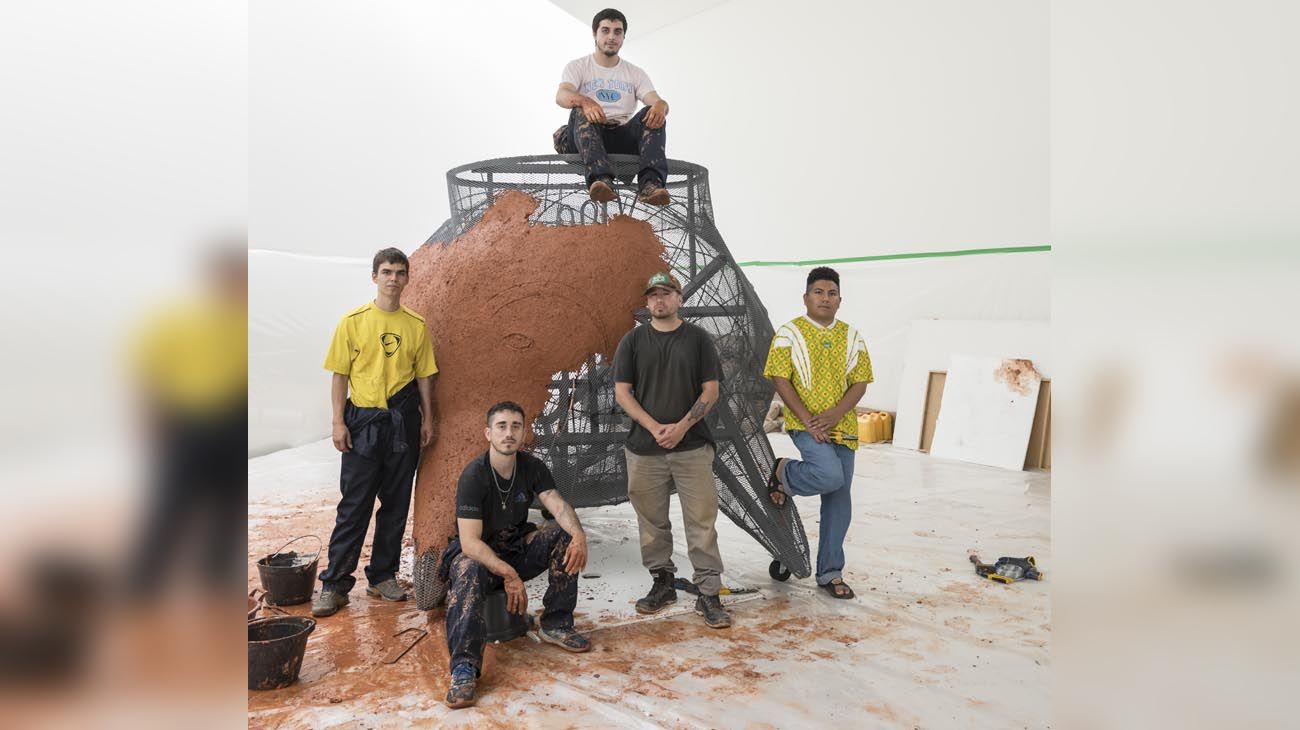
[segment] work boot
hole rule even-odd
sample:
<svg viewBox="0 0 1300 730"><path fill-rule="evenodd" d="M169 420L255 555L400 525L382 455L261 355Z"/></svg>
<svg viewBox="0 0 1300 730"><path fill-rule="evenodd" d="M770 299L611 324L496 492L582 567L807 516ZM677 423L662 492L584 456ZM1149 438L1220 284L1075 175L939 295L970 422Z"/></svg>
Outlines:
<svg viewBox="0 0 1300 730"><path fill-rule="evenodd" d="M667 571L653 571L654 582L647 596L638 600L635 605L636 611L642 614L653 614L658 612L677 601L677 592L673 587L674 573Z"/></svg>
<svg viewBox="0 0 1300 730"><path fill-rule="evenodd" d="M457 709L470 706L475 703L475 693L477 677L477 671L471 664L463 662L457 665L452 674L452 680L444 704L453 709Z"/></svg>
<svg viewBox="0 0 1300 730"><path fill-rule="evenodd" d="M554 644L570 652L579 653L590 651L591 645L589 640L571 628L540 629L539 635L542 641Z"/></svg>
<svg viewBox="0 0 1300 730"><path fill-rule="evenodd" d="M323 589L312 602L311 613L313 617L323 617L332 615L349 603L348 594L328 589Z"/></svg>
<svg viewBox="0 0 1300 730"><path fill-rule="evenodd" d="M377 584L368 586L366 590L367 595L380 597L384 600L396 602L407 600L407 595L404 589L397 583L395 579L391 578Z"/></svg>
<svg viewBox="0 0 1300 730"><path fill-rule="evenodd" d="M616 199L617 195L612 186L612 178L608 177L600 177L593 182L589 189L589 196L591 200L598 202L609 202Z"/></svg>
<svg viewBox="0 0 1300 730"><path fill-rule="evenodd" d="M669 192L658 180L652 178L644 181L640 186L638 199L644 203L657 206L665 206L671 202L671 198Z"/></svg>
<svg viewBox="0 0 1300 730"><path fill-rule="evenodd" d="M719 597L715 596L700 596L695 603L695 612L703 616L707 625L712 628L725 628L731 626L731 618L721 604Z"/></svg>

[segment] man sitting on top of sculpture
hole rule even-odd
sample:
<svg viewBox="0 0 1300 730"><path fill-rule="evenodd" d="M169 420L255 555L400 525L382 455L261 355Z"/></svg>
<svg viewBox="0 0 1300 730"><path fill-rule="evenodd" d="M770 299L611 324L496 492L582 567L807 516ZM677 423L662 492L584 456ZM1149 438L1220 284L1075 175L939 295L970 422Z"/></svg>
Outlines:
<svg viewBox="0 0 1300 730"><path fill-rule="evenodd" d="M616 199L608 153L639 155L639 201L662 207L670 202L670 195L664 186L667 176L665 121L669 106L656 92L647 74L640 68L619 57L627 29L627 18L616 9L604 9L594 17L592 27L596 51L566 64L556 98L557 106L572 110L567 125L555 131L554 140L557 153L580 153L586 170L586 181L591 199L600 203ZM637 110L638 101L648 105Z"/></svg>
<svg viewBox="0 0 1300 730"><path fill-rule="evenodd" d="M523 582L548 571L549 587L543 598L539 638L571 652L588 652L591 642L574 630L573 613L576 606L578 573L587 565L587 540L574 510L559 494L550 471L540 459L519 451L527 429L523 407L508 400L490 407L484 432L491 448L466 466L458 482L456 504L458 537L452 539L442 557L439 578L449 583L446 620L452 679L445 703L452 708L472 706L487 636L483 605L488 592L504 587L510 613L525 614L528 601ZM556 520L540 529L528 521L528 511L535 495Z"/></svg>

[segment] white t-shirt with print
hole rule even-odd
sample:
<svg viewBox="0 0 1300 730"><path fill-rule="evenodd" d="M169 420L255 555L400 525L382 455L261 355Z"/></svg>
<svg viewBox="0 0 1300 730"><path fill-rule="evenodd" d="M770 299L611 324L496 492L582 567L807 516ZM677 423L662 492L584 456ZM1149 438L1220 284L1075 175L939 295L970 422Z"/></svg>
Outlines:
<svg viewBox="0 0 1300 730"><path fill-rule="evenodd" d="M593 56L589 54L566 64L562 76L562 82L571 84L583 95L595 99L602 107L609 123L625 124L637 111L646 94L655 90L647 74L639 67L620 57L618 64L610 68L603 67L596 63Z"/></svg>

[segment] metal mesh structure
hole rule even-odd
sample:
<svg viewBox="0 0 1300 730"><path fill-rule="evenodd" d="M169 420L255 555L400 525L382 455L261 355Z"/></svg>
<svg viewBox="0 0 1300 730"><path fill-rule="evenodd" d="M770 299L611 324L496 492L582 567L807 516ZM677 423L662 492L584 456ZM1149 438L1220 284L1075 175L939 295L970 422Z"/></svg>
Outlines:
<svg viewBox="0 0 1300 730"><path fill-rule="evenodd" d="M721 401L707 419L718 446L713 472L722 510L797 578L811 574L807 540L792 499L779 511L767 499L766 481L775 460L762 425L774 388L761 374L773 332L766 310L724 244L714 222L706 168L690 163L670 159L667 186L674 200L666 207L640 205L630 185L639 166L636 156L611 155L619 198L603 205L588 198L583 166L576 156L547 155L489 160L455 168L447 173L451 216L430 238L428 242L451 242L477 224L498 194L513 189L530 195L540 203L530 221L548 226L604 223L611 215L624 214L649 222L666 250L669 263L684 288L681 316L712 334L722 364ZM622 448L632 422L615 403L612 365L596 355L575 371L554 373L545 410L534 422L534 453L548 464L565 499L577 508L614 504L626 501L626 466ZM643 324L649 316L643 309L635 316Z"/></svg>

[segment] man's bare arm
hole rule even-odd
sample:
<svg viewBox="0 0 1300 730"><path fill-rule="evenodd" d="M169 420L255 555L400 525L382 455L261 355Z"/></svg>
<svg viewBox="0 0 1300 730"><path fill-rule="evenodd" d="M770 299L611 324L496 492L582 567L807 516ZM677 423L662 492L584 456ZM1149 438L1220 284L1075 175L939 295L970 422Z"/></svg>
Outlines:
<svg viewBox="0 0 1300 730"><path fill-rule="evenodd" d="M605 123L606 119L603 108L598 102L590 97L581 94L573 84L564 82L558 88L555 100L558 106L565 109L580 108L588 121L595 123Z"/></svg>
<svg viewBox="0 0 1300 730"><path fill-rule="evenodd" d="M656 434L656 442L663 448L673 450L693 425L705 417L718 400L719 384L717 380L711 380L702 383L702 392L695 403L685 416L660 434Z"/></svg>
<svg viewBox="0 0 1300 730"><path fill-rule="evenodd" d="M813 415L802 401L793 385L788 378L778 376L770 377L778 394L787 407L792 411L797 419L806 425L811 420Z"/></svg>
<svg viewBox="0 0 1300 730"><path fill-rule="evenodd" d="M518 578L517 572L507 563L499 558L491 548L482 539L483 520L458 517L457 521L462 552L487 567L492 573L505 579Z"/></svg>
<svg viewBox="0 0 1300 730"><path fill-rule="evenodd" d="M566 82L559 85L555 99L557 105L565 109L570 109L580 107L585 97L579 93L576 87L572 84Z"/></svg>
<svg viewBox="0 0 1300 730"><path fill-rule="evenodd" d="M859 382L851 385L837 404L828 409L821 414L814 416L812 420L828 430L832 429L846 413L853 409L865 394L867 383Z"/></svg>
<svg viewBox="0 0 1300 730"><path fill-rule="evenodd" d="M657 129L663 126L669 110L669 105L652 90L644 96L644 101L649 107L645 117L645 124L650 129Z"/></svg>
<svg viewBox="0 0 1300 730"><path fill-rule="evenodd" d="M664 425L659 423L642 408L632 392L632 383L616 382L615 387L616 402L634 421L653 434Z"/></svg>
<svg viewBox="0 0 1300 730"><path fill-rule="evenodd" d="M553 514L557 523L570 535L571 539L566 551L564 565L567 573L576 574L586 567L588 552L585 534L573 509L554 488L538 494L538 498L546 509Z"/></svg>
<svg viewBox="0 0 1300 730"><path fill-rule="evenodd" d="M333 372L331 383L332 429L332 440L335 448L341 452L351 451L352 446L350 432L344 421L344 415L349 383L349 376Z"/></svg>
<svg viewBox="0 0 1300 730"><path fill-rule="evenodd" d="M538 497L543 506L553 515L558 525L568 533L572 538L585 540L585 533L574 510L554 488L540 493Z"/></svg>
<svg viewBox="0 0 1300 730"><path fill-rule="evenodd" d="M420 395L422 417L421 421L420 442L421 447L428 446L432 441L434 435L433 412L433 376L417 378L417 387Z"/></svg>
<svg viewBox="0 0 1300 730"><path fill-rule="evenodd" d="M786 405L817 441L824 443L829 441L829 430L821 425L799 397L795 388L788 378L773 375L772 380L778 393Z"/></svg>
<svg viewBox="0 0 1300 730"><path fill-rule="evenodd" d="M688 428L701 420L711 411L718 401L719 393L719 381L715 380L703 382L701 394L688 413L680 422Z"/></svg>
<svg viewBox="0 0 1300 730"><path fill-rule="evenodd" d="M493 573L503 578L504 588L507 595L507 610L512 613L521 614L527 610L527 594L522 580L515 569L498 557L495 553L482 539L482 520L462 518L457 518L462 552L482 564Z"/></svg>

